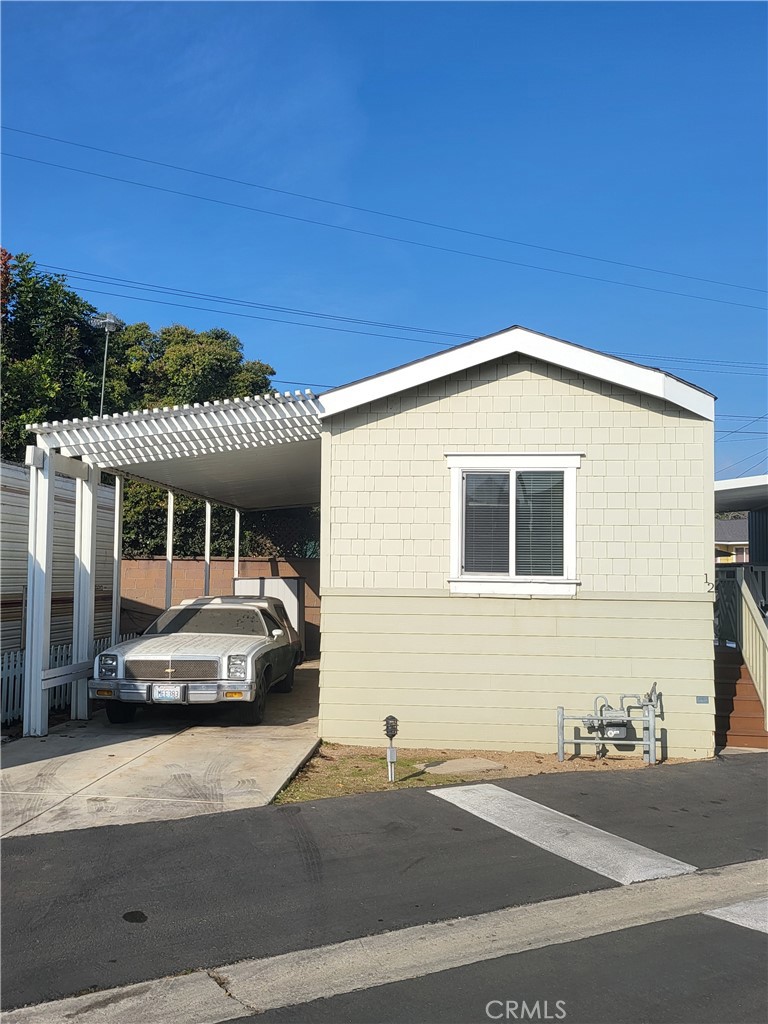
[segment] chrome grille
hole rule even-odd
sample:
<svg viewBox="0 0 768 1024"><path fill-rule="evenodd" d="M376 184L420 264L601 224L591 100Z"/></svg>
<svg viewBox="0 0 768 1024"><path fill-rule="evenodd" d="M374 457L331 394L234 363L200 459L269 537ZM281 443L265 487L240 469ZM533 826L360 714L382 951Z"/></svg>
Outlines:
<svg viewBox="0 0 768 1024"><path fill-rule="evenodd" d="M124 679L129 680L162 680L169 682L217 679L219 674L219 665L218 660L205 659L191 659L167 658L165 659L130 659L125 662Z"/></svg>

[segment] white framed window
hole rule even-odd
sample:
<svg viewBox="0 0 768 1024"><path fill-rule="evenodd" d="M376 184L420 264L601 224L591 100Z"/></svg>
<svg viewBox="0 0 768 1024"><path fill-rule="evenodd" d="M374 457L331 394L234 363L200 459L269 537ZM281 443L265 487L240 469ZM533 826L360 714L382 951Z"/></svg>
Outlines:
<svg viewBox="0 0 768 1024"><path fill-rule="evenodd" d="M451 498L450 591L457 594L573 596L576 592L576 476L582 457L579 453L536 454L532 453L510 454L446 454L451 477Z"/></svg>

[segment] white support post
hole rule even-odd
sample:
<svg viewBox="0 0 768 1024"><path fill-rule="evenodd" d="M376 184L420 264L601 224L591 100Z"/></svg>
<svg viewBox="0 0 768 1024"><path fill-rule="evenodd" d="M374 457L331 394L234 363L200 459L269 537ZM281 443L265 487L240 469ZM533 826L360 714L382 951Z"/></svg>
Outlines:
<svg viewBox="0 0 768 1024"><path fill-rule="evenodd" d="M211 501L205 501L205 526L204 559L204 596L210 596L211 542Z"/></svg>
<svg viewBox="0 0 768 1024"><path fill-rule="evenodd" d="M239 577L240 544L241 514L240 510L236 508L234 520L234 557L233 574L235 580Z"/></svg>
<svg viewBox="0 0 768 1024"><path fill-rule="evenodd" d="M45 736L48 731L48 696L43 687L42 672L49 668L50 650L50 632L55 479L52 457L41 446L35 449L30 446L27 460L30 470L26 642L23 705L23 735L28 736Z"/></svg>
<svg viewBox="0 0 768 1024"><path fill-rule="evenodd" d="M123 508L124 480L122 476L117 475L115 479L114 511L113 548L112 599L111 630L110 644L114 645L119 642L120 632L121 604L121 571L122 549Z"/></svg>
<svg viewBox="0 0 768 1024"><path fill-rule="evenodd" d="M87 479L76 479L76 517L73 616L73 665L91 662L93 657L97 512L98 490L101 474L97 466L89 465ZM72 719L87 720L89 716L88 681L87 676L72 681L71 712Z"/></svg>
<svg viewBox="0 0 768 1024"><path fill-rule="evenodd" d="M173 538L174 516L174 497L173 492L168 490L166 549L166 574L165 597L165 608L171 607L172 599L173 565Z"/></svg>

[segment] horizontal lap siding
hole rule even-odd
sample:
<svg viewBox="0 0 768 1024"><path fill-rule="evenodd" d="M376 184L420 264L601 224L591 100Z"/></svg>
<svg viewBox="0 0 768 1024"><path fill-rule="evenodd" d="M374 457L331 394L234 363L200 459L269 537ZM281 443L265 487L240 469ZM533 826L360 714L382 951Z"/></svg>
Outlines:
<svg viewBox="0 0 768 1024"><path fill-rule="evenodd" d="M380 743L382 718L393 713L401 720L399 740L404 747L556 750L556 707L563 704L569 713L588 713L598 693L617 704L619 693L646 693L655 681L663 696L664 719L660 722L666 755L710 756L713 751L713 674L712 607L708 601L643 601L632 599L603 601L495 600L443 596L325 596L322 601L321 736L332 742ZM577 604L582 615L571 619L568 614ZM697 703L696 698L708 697L708 704Z"/></svg>

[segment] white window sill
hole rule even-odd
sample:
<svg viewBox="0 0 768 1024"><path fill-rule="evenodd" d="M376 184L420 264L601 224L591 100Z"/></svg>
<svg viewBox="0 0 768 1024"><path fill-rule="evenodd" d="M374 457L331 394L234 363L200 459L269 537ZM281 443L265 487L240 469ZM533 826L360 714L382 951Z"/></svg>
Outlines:
<svg viewBox="0 0 768 1024"><path fill-rule="evenodd" d="M575 596L580 583L576 580L539 578L535 579L511 579L500 577L464 577L448 579L451 594L490 596Z"/></svg>

